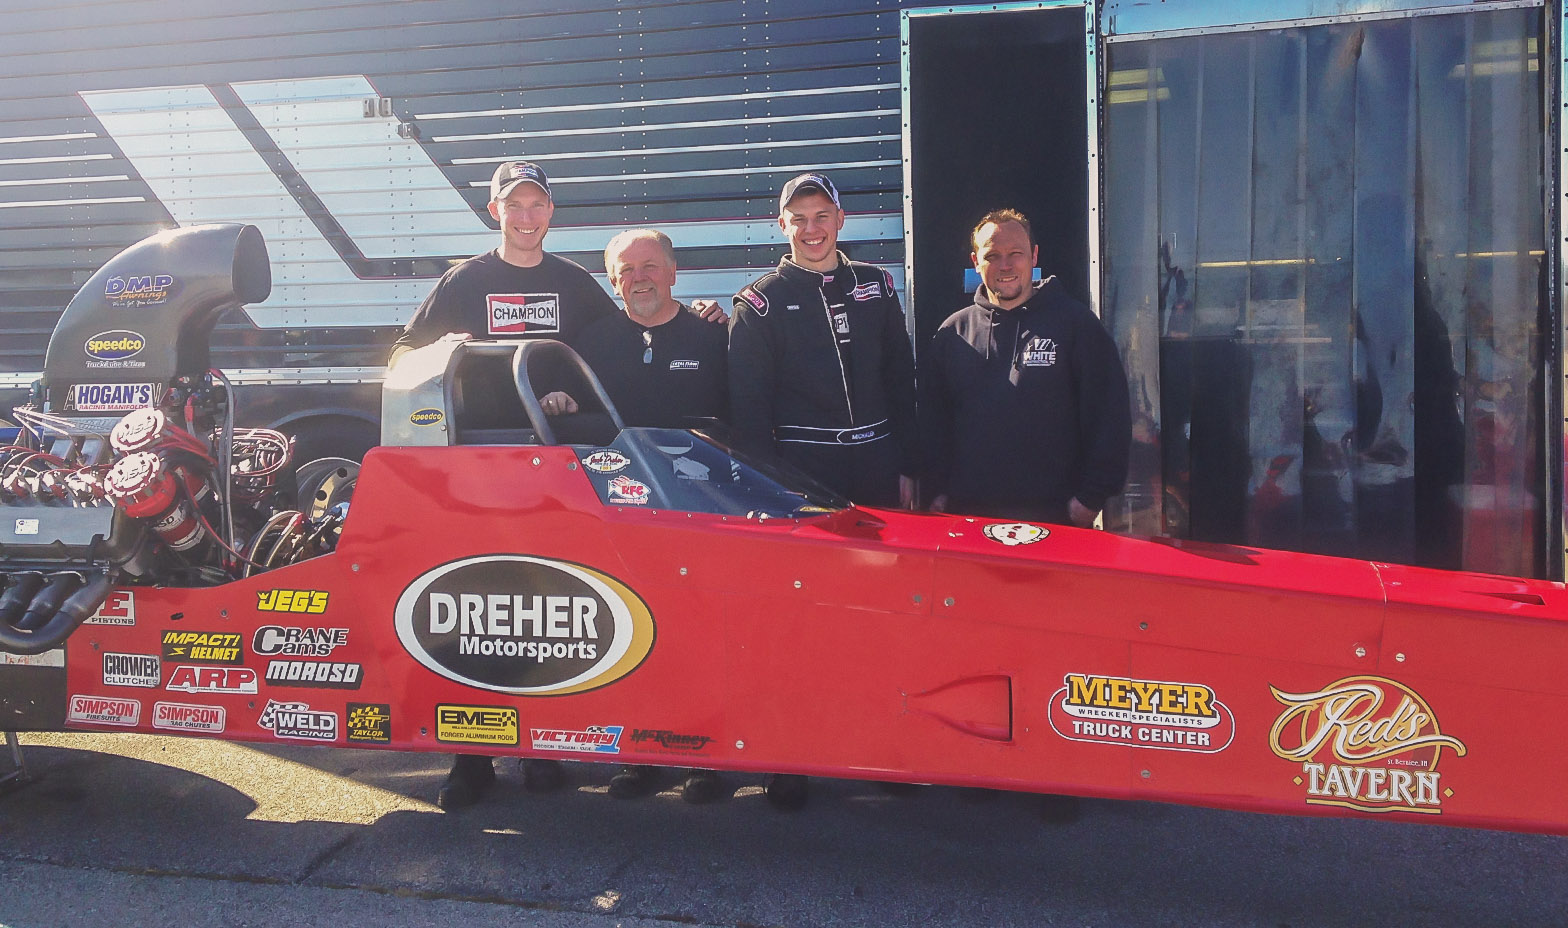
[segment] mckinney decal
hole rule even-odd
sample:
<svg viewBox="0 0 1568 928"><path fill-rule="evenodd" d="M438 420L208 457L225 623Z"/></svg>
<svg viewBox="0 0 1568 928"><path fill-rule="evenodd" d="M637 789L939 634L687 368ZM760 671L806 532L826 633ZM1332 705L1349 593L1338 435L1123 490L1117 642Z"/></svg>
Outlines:
<svg viewBox="0 0 1568 928"><path fill-rule="evenodd" d="M518 745L519 739L518 711L511 707L452 705L436 705L436 726L437 740L446 743L461 743L491 745Z"/></svg>
<svg viewBox="0 0 1568 928"><path fill-rule="evenodd" d="M629 742L640 750L670 753L698 753L704 751L714 739L708 736L683 734L664 729L638 729L634 729Z"/></svg>
<svg viewBox="0 0 1568 928"><path fill-rule="evenodd" d="M266 625L258 628L253 636L252 649L258 656L289 656L326 657L338 648L346 645L348 633L347 628L303 628Z"/></svg>
<svg viewBox="0 0 1568 928"><path fill-rule="evenodd" d="M69 390L68 405L77 412L107 412L128 411L156 406L158 398L158 385L150 383L127 383L123 384L75 384Z"/></svg>
<svg viewBox="0 0 1568 928"><path fill-rule="evenodd" d="M280 702L269 699L258 719L258 727L272 731L276 738L311 741L336 741L338 728L338 715L333 712L312 709L305 702Z"/></svg>
<svg viewBox="0 0 1568 928"><path fill-rule="evenodd" d="M257 611L315 614L321 614L326 611L330 596L329 591L275 589L271 590L258 591Z"/></svg>
<svg viewBox="0 0 1568 928"><path fill-rule="evenodd" d="M255 670L245 667L201 667L178 664L171 673L166 688L171 691L180 691L192 693L213 693L254 694L258 693Z"/></svg>
<svg viewBox="0 0 1568 928"><path fill-rule="evenodd" d="M357 689L361 686L363 671L362 665L358 663L300 660L275 659L268 661L264 681L272 686L342 689Z"/></svg>
<svg viewBox="0 0 1568 928"><path fill-rule="evenodd" d="M172 660L235 665L242 663L244 658L242 648L241 636L236 633L225 633L166 630L162 632L162 657L166 660Z"/></svg>
<svg viewBox="0 0 1568 928"><path fill-rule="evenodd" d="M1049 530L1041 526L1028 523L1015 522L1017 523L994 523L986 525L982 530L987 538L1008 546L1027 545L1037 542L1049 536Z"/></svg>
<svg viewBox="0 0 1568 928"><path fill-rule="evenodd" d="M181 731L224 732L226 724L226 710L222 707L208 706L169 702L156 702L152 722L154 729Z"/></svg>
<svg viewBox="0 0 1568 928"><path fill-rule="evenodd" d="M655 640L655 623L645 603L619 580L581 565L521 555L484 555L451 562L421 574L402 592L395 609L394 622L400 643L421 665L447 679L485 690L522 695L558 695L583 692L610 684L632 672L649 655Z"/></svg>
<svg viewBox="0 0 1568 928"><path fill-rule="evenodd" d="M1270 730L1269 743L1276 756L1301 766L1292 783L1304 787L1306 804L1335 806L1369 812L1403 812L1440 814L1443 799L1452 797L1453 789L1443 787L1437 767L1445 748L1458 757L1466 756L1467 748L1461 741L1440 731L1436 715L1422 697L1404 684L1377 676L1351 676L1309 693L1289 693L1271 685L1272 694L1285 708Z"/></svg>
<svg viewBox="0 0 1568 928"><path fill-rule="evenodd" d="M350 702L346 704L345 725L346 742L390 744L390 704L370 704Z"/></svg>
<svg viewBox="0 0 1568 928"><path fill-rule="evenodd" d="M559 295L554 293L544 294L488 294L487 299L489 335L533 335L556 334L560 332L559 311Z"/></svg>
<svg viewBox="0 0 1568 928"><path fill-rule="evenodd" d="M1197 753L1218 753L1229 746L1235 735L1235 716L1216 696L1212 688L1199 683L1142 680L1122 677L1067 673L1062 686L1050 699L1048 722L1061 737L1075 741Z"/></svg>
<svg viewBox="0 0 1568 928"><path fill-rule="evenodd" d="M105 685L155 688L159 686L161 681L161 660L155 655L125 654L105 652L103 656L103 681Z"/></svg>
<svg viewBox="0 0 1568 928"><path fill-rule="evenodd" d="M135 726L139 720L141 705L139 700L122 698L73 695L70 700L67 720L73 722L122 726Z"/></svg>
<svg viewBox="0 0 1568 928"><path fill-rule="evenodd" d="M532 747L536 750L575 753L606 754L619 754L619 738L625 727L617 726L590 726L582 730L571 730L531 728Z"/></svg>
<svg viewBox="0 0 1568 928"><path fill-rule="evenodd" d="M118 589L112 591L95 613L83 623L92 625L135 626L135 610L134 591L126 589Z"/></svg>

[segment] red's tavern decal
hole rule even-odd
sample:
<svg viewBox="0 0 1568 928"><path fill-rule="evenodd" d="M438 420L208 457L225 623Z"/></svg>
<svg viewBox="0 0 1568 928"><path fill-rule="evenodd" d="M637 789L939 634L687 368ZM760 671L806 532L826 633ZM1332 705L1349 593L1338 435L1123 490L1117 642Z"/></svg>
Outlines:
<svg viewBox="0 0 1568 928"><path fill-rule="evenodd" d="M134 726L139 722L141 707L140 700L122 698L73 695L70 700L68 721L101 725Z"/></svg>

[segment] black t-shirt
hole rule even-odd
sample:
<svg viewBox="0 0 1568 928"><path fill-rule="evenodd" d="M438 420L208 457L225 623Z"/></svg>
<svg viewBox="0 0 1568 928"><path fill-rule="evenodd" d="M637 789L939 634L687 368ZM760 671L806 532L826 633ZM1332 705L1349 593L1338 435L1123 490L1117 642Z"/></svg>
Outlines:
<svg viewBox="0 0 1568 928"><path fill-rule="evenodd" d="M704 321L683 304L672 320L647 328L623 312L595 323L580 335L577 348L601 381L627 426L684 428L702 425L691 420L706 417L727 419L727 327Z"/></svg>
<svg viewBox="0 0 1568 928"><path fill-rule="evenodd" d="M425 346L451 332L468 332L476 338L555 338L575 347L577 338L588 326L619 311L613 299L579 264L546 252L538 266L521 267L507 263L494 251L466 260L445 273L416 312L396 344L413 348Z"/></svg>

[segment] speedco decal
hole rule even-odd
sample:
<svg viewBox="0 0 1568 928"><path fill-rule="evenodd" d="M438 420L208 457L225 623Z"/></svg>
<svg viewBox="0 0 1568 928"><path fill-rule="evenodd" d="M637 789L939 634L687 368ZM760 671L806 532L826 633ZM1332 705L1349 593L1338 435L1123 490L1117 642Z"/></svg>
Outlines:
<svg viewBox="0 0 1568 928"><path fill-rule="evenodd" d="M444 564L416 578L402 593L395 608L395 627L401 644L419 663L439 675L476 688L519 695L559 695L583 692L610 684L632 672L650 654L655 638L655 623L645 603L619 580L581 565L519 555L485 555Z"/></svg>
<svg viewBox="0 0 1568 928"><path fill-rule="evenodd" d="M84 624L121 626L135 626L134 592L130 590L113 590L95 613L84 622Z"/></svg>
<svg viewBox="0 0 1568 928"><path fill-rule="evenodd" d="M161 681L161 660L155 655L127 654L105 652L103 656L103 681L105 685L157 688Z"/></svg>
<svg viewBox="0 0 1568 928"><path fill-rule="evenodd" d="M257 611L315 614L321 614L325 612L329 603L330 595L329 591L305 590L276 589L257 592L258 598Z"/></svg>
<svg viewBox="0 0 1568 928"><path fill-rule="evenodd" d="M243 655L240 635L236 633L223 633L165 630L162 634L162 657L167 660L179 660L233 665L243 663Z"/></svg>
<svg viewBox="0 0 1568 928"><path fill-rule="evenodd" d="M531 728L532 745L534 750L599 754L619 754L618 742L625 727L616 725L612 726L589 726L583 730L566 730Z"/></svg>
<svg viewBox="0 0 1568 928"><path fill-rule="evenodd" d="M139 720L141 705L140 700L120 698L73 695L70 700L68 720L74 722L123 726L135 726Z"/></svg>
<svg viewBox="0 0 1568 928"><path fill-rule="evenodd" d="M982 530L984 535L992 540L1011 546L1032 544L1049 536L1049 530L1041 526L1027 523L993 523L985 526Z"/></svg>
<svg viewBox="0 0 1568 928"><path fill-rule="evenodd" d="M526 333L530 335L559 333L560 329L559 322L559 294L487 294L488 320L488 332L492 335L513 335Z"/></svg>
<svg viewBox="0 0 1568 928"><path fill-rule="evenodd" d="M511 707L453 705L436 705L436 728L437 740L441 742L501 745L517 745L519 741L519 723L517 710Z"/></svg>
<svg viewBox="0 0 1568 928"><path fill-rule="evenodd" d="M1235 723L1232 711L1217 699L1212 688L1196 683L1157 681L1070 673L1064 676L1064 686L1052 696L1048 717L1054 731L1068 740L1197 753L1216 753L1228 747L1234 737Z"/></svg>
<svg viewBox="0 0 1568 928"><path fill-rule="evenodd" d="M253 637L252 647L255 654L262 656L286 655L290 656L327 657L336 649L346 645L348 632L347 628L303 628L266 625L258 628Z"/></svg>
<svg viewBox="0 0 1568 928"><path fill-rule="evenodd" d="M444 420L444 411L435 407L425 407L410 413L410 422L417 426L427 426L439 424Z"/></svg>
<svg viewBox="0 0 1568 928"><path fill-rule="evenodd" d="M337 713L312 709L304 702L279 702L269 699L258 719L258 727L272 731L275 737L294 740L317 741L333 741L337 739L338 725Z"/></svg>
<svg viewBox="0 0 1568 928"><path fill-rule="evenodd" d="M146 347L145 338L139 333L127 330L108 330L95 335L84 341L84 351L89 360L85 366L99 368L126 367L146 367L145 361L130 361Z"/></svg>
<svg viewBox="0 0 1568 928"><path fill-rule="evenodd" d="M581 460L586 469L603 474L614 474L626 468L630 463L630 459L625 455L613 449L599 449L592 452Z"/></svg>
<svg viewBox="0 0 1568 928"><path fill-rule="evenodd" d="M1441 801L1454 792L1441 786L1437 765L1444 748L1462 757L1468 752L1463 742L1440 731L1435 713L1416 692L1396 681L1374 676L1352 676L1314 692L1292 693L1269 686L1275 698L1286 707L1270 731L1270 746L1277 756L1300 765L1301 773L1293 781L1305 787L1307 804L1336 806L1370 812L1394 811L1441 814Z"/></svg>
<svg viewBox="0 0 1568 928"><path fill-rule="evenodd" d="M226 712L223 707L219 707L167 702L156 702L151 723L155 729L183 731L224 732L226 723Z"/></svg>
<svg viewBox="0 0 1568 928"><path fill-rule="evenodd" d="M157 385L150 383L133 383L129 384L78 384L72 386L69 394L71 407L80 412L127 411L156 406L158 397Z"/></svg>
<svg viewBox="0 0 1568 928"><path fill-rule="evenodd" d="M257 694L257 673L248 667L202 667L179 665L171 673L166 688L171 691L181 691L193 693Z"/></svg>

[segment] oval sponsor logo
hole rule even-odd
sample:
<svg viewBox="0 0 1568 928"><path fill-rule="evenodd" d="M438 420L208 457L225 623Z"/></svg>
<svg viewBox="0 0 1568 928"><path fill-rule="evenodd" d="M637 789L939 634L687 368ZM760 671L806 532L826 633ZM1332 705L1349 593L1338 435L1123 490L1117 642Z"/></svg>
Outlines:
<svg viewBox="0 0 1568 928"><path fill-rule="evenodd" d="M419 426L426 426L438 424L444 420L444 413L441 409L433 407L425 407L410 414L410 423Z"/></svg>
<svg viewBox="0 0 1568 928"><path fill-rule="evenodd" d="M109 330L94 335L85 342L84 351L89 358L102 361L115 361L128 359L140 353L145 346L145 340L141 334L127 330Z"/></svg>
<svg viewBox="0 0 1568 928"><path fill-rule="evenodd" d="M603 474L614 474L626 468L631 462L627 456L614 449L597 449L582 459L584 467L592 471Z"/></svg>
<svg viewBox="0 0 1568 928"><path fill-rule="evenodd" d="M400 595L395 610L395 627L400 643L417 662L445 678L480 689L517 695L567 695L606 686L634 671L652 650L656 627L647 605L619 580L582 565L522 555L485 555L458 560L435 568L416 578Z"/></svg>

